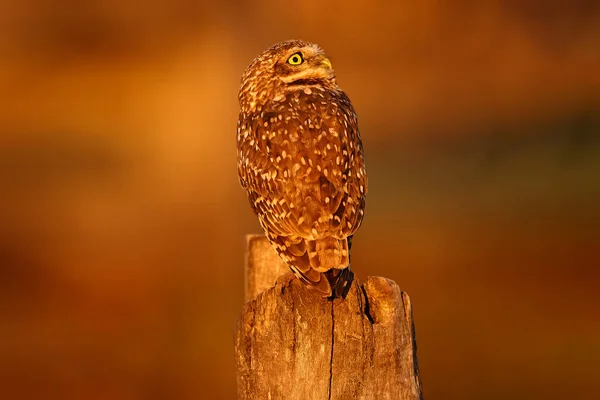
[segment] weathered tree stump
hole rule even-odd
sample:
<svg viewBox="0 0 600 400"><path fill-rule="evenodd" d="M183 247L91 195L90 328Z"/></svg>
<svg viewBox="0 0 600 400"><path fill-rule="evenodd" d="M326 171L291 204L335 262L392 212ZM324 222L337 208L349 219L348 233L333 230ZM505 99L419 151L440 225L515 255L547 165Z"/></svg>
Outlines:
<svg viewBox="0 0 600 400"><path fill-rule="evenodd" d="M346 299L327 300L306 287L290 272L276 279L279 274L287 269L263 236L249 236L246 278L246 303L239 319L235 339L238 391L239 400L310 400L341 399L347 400L422 399L422 391L417 362L415 336L409 297L392 281L381 277L369 277L364 284L355 278ZM277 279L275 286L270 286Z"/></svg>

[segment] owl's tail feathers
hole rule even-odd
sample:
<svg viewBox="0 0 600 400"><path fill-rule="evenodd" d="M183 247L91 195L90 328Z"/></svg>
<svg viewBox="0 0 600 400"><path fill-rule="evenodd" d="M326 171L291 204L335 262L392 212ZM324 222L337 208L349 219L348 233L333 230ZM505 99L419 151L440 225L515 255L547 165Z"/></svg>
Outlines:
<svg viewBox="0 0 600 400"><path fill-rule="evenodd" d="M350 270L350 266L344 269L332 269L323 273L318 272L311 268L308 273L304 273L292 266L289 267L296 275L303 282L309 287L315 290L324 297L327 297L331 299L338 298L345 298L352 284L354 277L354 273Z"/></svg>
<svg viewBox="0 0 600 400"><path fill-rule="evenodd" d="M331 298L345 298L352 284L354 277L354 273L351 271L349 266L346 268L341 270L337 269L333 269L324 273L323 273L329 282L332 291Z"/></svg>
<svg viewBox="0 0 600 400"><path fill-rule="evenodd" d="M348 241L346 238L342 239L338 239L333 237L325 237L314 240L307 241L308 247L308 255L311 268L320 272L325 272L334 269L345 269L349 264L349 254Z"/></svg>
<svg viewBox="0 0 600 400"><path fill-rule="evenodd" d="M325 274L316 271L310 268L306 273L301 271L294 266L290 265L290 268L298 278L310 288L317 291L322 297L333 297L333 292L332 287L328 279Z"/></svg>
<svg viewBox="0 0 600 400"><path fill-rule="evenodd" d="M287 263L298 278L321 295L330 298L345 297L352 283L354 274L350 271L348 239L322 238L314 241L301 238L284 237L267 233L269 239L280 257Z"/></svg>
<svg viewBox="0 0 600 400"><path fill-rule="evenodd" d="M311 271L317 272L329 282L330 293L327 297L335 298L340 297L345 298L353 280L354 275L349 266L349 242L346 238L342 239L338 239L333 237L326 237L307 242L307 254Z"/></svg>

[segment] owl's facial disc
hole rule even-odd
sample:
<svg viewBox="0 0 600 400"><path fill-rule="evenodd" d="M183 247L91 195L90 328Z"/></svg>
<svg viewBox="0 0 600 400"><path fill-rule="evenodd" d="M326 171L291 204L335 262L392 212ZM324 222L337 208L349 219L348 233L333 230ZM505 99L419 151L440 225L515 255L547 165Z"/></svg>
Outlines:
<svg viewBox="0 0 600 400"><path fill-rule="evenodd" d="M334 79L334 72L330 61L318 47L309 46L305 46L300 48L293 48L289 50L279 59L275 65L275 73L278 78L286 84L295 86L300 85L304 86L309 85L316 85L323 84Z"/></svg>

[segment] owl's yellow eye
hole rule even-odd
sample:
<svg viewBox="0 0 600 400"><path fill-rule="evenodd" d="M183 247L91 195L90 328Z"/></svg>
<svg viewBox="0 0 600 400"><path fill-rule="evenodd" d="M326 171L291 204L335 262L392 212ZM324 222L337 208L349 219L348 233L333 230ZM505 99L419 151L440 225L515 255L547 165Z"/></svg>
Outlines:
<svg viewBox="0 0 600 400"><path fill-rule="evenodd" d="M290 65L299 65L303 63L304 59L301 52L299 52L290 56L287 61Z"/></svg>

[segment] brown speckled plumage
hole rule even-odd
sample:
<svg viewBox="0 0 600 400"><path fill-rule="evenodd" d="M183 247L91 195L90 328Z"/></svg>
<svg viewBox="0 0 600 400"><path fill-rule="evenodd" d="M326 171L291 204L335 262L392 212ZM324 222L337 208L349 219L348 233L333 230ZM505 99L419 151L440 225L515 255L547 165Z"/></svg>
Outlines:
<svg viewBox="0 0 600 400"><path fill-rule="evenodd" d="M251 205L274 248L300 279L326 297L345 296L354 276L350 269L350 240L363 220L367 182L363 151L356 114L348 97L337 85L331 64L319 46L303 41L294 40L279 43L266 50L251 63L243 75L239 94L240 110L237 133L238 155L238 171L241 184L247 191Z"/></svg>

